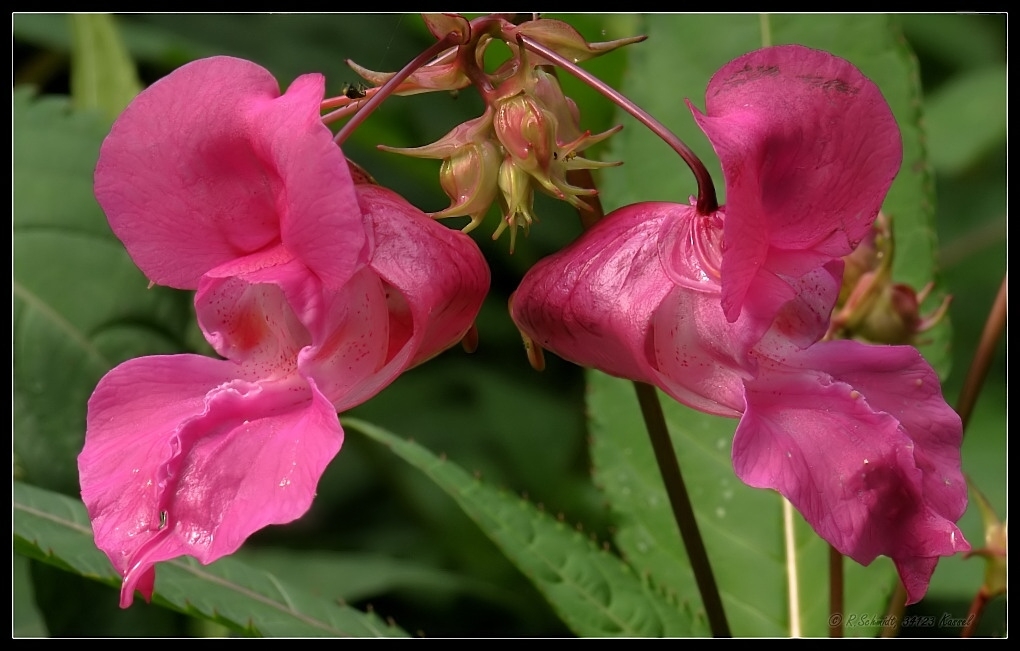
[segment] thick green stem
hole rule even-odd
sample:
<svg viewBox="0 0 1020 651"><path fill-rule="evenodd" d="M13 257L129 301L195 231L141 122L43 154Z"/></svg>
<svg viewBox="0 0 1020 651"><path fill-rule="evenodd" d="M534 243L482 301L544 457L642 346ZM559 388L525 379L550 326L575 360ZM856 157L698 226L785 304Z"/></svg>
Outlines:
<svg viewBox="0 0 1020 651"><path fill-rule="evenodd" d="M642 413L676 521L679 527L681 536L706 612L710 628L714 637L731 637L730 631L718 589L679 466L655 387L644 382L634 382Z"/></svg>

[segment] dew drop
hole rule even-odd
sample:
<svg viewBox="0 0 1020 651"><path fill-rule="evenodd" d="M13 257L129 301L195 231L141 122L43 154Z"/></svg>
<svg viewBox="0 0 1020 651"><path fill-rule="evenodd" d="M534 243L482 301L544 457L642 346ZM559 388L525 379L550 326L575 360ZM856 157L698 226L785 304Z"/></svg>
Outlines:
<svg viewBox="0 0 1020 651"><path fill-rule="evenodd" d="M715 510L715 515L719 518L723 518L726 514L725 509L722 507L717 507Z"/></svg>

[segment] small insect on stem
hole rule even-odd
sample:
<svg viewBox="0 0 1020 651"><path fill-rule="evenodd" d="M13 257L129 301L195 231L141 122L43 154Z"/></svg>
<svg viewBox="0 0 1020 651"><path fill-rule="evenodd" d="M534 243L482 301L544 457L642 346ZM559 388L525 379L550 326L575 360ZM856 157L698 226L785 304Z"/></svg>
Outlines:
<svg viewBox="0 0 1020 651"><path fill-rule="evenodd" d="M367 95L367 87L361 83L354 84L346 83L341 87L341 94L352 100L357 99L364 99Z"/></svg>

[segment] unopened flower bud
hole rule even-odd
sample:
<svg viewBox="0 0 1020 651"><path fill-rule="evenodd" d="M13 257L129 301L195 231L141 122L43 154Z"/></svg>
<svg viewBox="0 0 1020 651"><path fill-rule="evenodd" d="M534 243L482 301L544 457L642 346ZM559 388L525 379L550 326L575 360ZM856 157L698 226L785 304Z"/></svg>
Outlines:
<svg viewBox="0 0 1020 651"><path fill-rule="evenodd" d="M440 184L452 202L450 207L440 212L432 214L433 218L441 218L466 215L471 217L471 223L463 229L467 233L479 224L496 198L498 189L497 181L501 163L501 155L496 145L489 140L467 144L460 151L444 161L440 173Z"/></svg>
<svg viewBox="0 0 1020 651"><path fill-rule="evenodd" d="M498 183L501 192L500 201L504 210L504 219L493 235L493 239L497 239L505 229L510 228L510 249L512 253L515 247L517 227L523 227L526 235L534 219L533 211L534 192L529 174L518 167L513 158L507 156L499 168Z"/></svg>
<svg viewBox="0 0 1020 651"><path fill-rule="evenodd" d="M844 276L836 311L832 317L828 338L857 338L876 343L893 344L914 344L917 334L927 331L939 323L947 312L951 296L947 296L935 311L927 315L921 315L920 306L935 286L931 282L918 293L912 286L892 282L892 268L895 246L890 220L880 212L870 235L849 255L844 258Z"/></svg>
<svg viewBox="0 0 1020 651"><path fill-rule="evenodd" d="M561 21L549 19L540 19L526 22L517 27L516 33L529 37L576 63L580 62L611 51L620 47L645 40L646 36L640 36L605 42L589 43L570 25Z"/></svg>
<svg viewBox="0 0 1020 651"><path fill-rule="evenodd" d="M508 154L513 158L517 166L530 173L548 170L555 148L556 121L554 116L545 110L534 97L523 93L500 101L495 111L494 126L496 135Z"/></svg>

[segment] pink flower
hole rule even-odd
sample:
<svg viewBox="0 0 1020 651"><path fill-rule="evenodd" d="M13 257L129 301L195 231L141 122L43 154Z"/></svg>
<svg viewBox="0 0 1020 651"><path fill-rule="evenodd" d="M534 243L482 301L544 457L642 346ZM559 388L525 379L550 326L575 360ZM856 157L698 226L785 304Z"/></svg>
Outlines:
<svg viewBox="0 0 1020 651"><path fill-rule="evenodd" d="M341 447L343 435L336 413L369 399L404 371L456 343L469 329L489 286L488 266L470 238L440 226L388 189L354 182L346 160L318 116L325 85L321 75L302 75L282 94L269 72L245 60L218 57L190 63L143 91L118 119L102 148L96 171L95 195L132 258L153 282L196 291L195 308L203 333L224 361L196 355L155 356L130 360L109 371L90 398L85 446L79 458L81 487L97 543L124 577L120 605L128 607L137 588L148 600L153 590L155 563L187 554L206 564L236 550L250 534L267 525L291 522L308 510L323 469Z"/></svg>
<svg viewBox="0 0 1020 651"><path fill-rule="evenodd" d="M540 262L524 278L512 302L512 316L527 337L566 359L619 376L654 384L679 401L707 413L740 418L732 445L736 474L749 485L777 490L797 507L816 531L842 553L865 565L882 553L894 560L912 603L923 596L938 558L970 548L955 524L966 507L966 488L960 469L961 421L942 397L937 375L913 347L871 346L849 341L820 342L839 292L842 260L867 234L902 160L897 124L877 87L845 60L799 46L781 46L752 52L724 66L709 82L705 115L690 107L723 162L728 204L711 215L699 215L693 206L663 203L634 204L615 211L566 249Z"/></svg>

